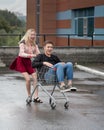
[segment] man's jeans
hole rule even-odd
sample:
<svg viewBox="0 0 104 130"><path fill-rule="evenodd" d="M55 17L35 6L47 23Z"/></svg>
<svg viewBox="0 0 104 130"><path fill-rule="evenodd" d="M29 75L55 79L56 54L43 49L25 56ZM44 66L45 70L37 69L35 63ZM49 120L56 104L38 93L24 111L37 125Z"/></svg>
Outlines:
<svg viewBox="0 0 104 130"><path fill-rule="evenodd" d="M58 81L59 82L65 81L64 80L65 76L67 79L68 80L72 80L73 78L73 64L71 62L67 62L66 64L59 63L55 64L52 68L51 67L45 75L45 79L46 81L50 81L50 82L54 81L55 77L55 73Z"/></svg>

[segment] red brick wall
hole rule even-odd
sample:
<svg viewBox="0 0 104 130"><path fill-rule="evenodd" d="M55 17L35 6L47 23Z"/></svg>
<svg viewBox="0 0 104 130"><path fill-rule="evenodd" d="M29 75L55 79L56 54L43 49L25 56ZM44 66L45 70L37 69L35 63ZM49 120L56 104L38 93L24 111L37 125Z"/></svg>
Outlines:
<svg viewBox="0 0 104 130"><path fill-rule="evenodd" d="M40 34L49 34L52 33L50 34L56 33L56 0L40 0L41 4L40 2ZM51 40L55 42L56 42L56 38L54 37L48 36L47 35L46 40ZM43 42L43 40L41 37L40 40L41 46Z"/></svg>
<svg viewBox="0 0 104 130"><path fill-rule="evenodd" d="M56 3L56 7L57 11L64 11L69 9L70 5L70 0L57 0ZM72 0L72 1L73 1L74 0Z"/></svg>
<svg viewBox="0 0 104 130"><path fill-rule="evenodd" d="M104 40L94 40L93 45L96 46L104 46Z"/></svg>
<svg viewBox="0 0 104 130"><path fill-rule="evenodd" d="M57 11L63 11L71 9L83 8L88 7L96 6L100 5L104 5L104 0L89 0L91 1L87 0L58 0L56 1L57 7Z"/></svg>
<svg viewBox="0 0 104 130"><path fill-rule="evenodd" d="M36 29L36 16L35 11L36 13L35 2L37 1L33 0L27 0L27 23L26 27L27 29L32 28Z"/></svg>
<svg viewBox="0 0 104 130"><path fill-rule="evenodd" d="M60 28L71 28L71 20L67 19L69 20L58 20L56 21L56 25L57 29Z"/></svg>
<svg viewBox="0 0 104 130"><path fill-rule="evenodd" d="M87 46L91 47L93 43L93 46L104 46L104 40L94 40L92 44L92 39L72 39L74 38L69 39L69 45L68 44L68 39L67 38L57 37L56 44L54 45L58 46L72 46L76 47L74 46L82 47Z"/></svg>
<svg viewBox="0 0 104 130"><path fill-rule="evenodd" d="M41 0L43 1L40 0L41 3L40 8L41 6L40 11L40 33L56 33L56 0Z"/></svg>
<svg viewBox="0 0 104 130"><path fill-rule="evenodd" d="M104 17L96 17L94 20L94 27L97 28L104 28Z"/></svg>

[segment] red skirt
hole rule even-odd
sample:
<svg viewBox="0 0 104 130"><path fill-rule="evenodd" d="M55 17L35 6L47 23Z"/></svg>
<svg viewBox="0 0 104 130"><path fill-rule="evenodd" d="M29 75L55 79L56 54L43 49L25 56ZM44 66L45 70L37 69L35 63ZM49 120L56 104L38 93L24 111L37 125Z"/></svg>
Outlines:
<svg viewBox="0 0 104 130"><path fill-rule="evenodd" d="M10 69L13 70L21 72L21 73L26 72L29 74L31 74L37 71L35 70L37 69L32 68L32 66L30 58L25 58L18 56L12 63L10 66Z"/></svg>

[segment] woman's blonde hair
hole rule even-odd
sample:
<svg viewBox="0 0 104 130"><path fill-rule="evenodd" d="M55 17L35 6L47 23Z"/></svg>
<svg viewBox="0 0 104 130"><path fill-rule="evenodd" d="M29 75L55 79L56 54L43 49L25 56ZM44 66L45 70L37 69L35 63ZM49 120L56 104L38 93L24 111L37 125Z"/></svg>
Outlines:
<svg viewBox="0 0 104 130"><path fill-rule="evenodd" d="M19 44L23 41L27 44L28 44L29 38L29 36L31 32L35 32L35 29L28 29L25 34L19 42ZM36 43L35 38L32 44L35 45Z"/></svg>

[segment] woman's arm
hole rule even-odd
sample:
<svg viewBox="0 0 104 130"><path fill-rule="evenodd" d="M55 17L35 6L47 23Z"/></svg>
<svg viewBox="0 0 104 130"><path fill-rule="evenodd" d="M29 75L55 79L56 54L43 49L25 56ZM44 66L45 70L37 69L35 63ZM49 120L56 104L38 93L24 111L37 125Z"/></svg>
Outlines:
<svg viewBox="0 0 104 130"><path fill-rule="evenodd" d="M25 52L25 44L24 43L20 43L19 48L20 48L19 52L19 56L26 58L31 58L36 56L36 54L29 54Z"/></svg>

